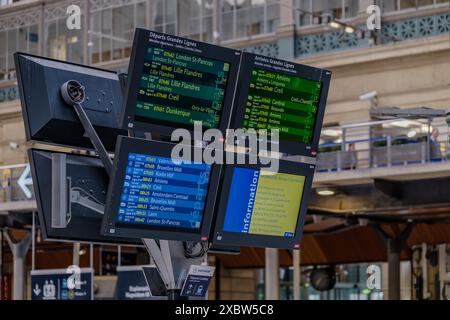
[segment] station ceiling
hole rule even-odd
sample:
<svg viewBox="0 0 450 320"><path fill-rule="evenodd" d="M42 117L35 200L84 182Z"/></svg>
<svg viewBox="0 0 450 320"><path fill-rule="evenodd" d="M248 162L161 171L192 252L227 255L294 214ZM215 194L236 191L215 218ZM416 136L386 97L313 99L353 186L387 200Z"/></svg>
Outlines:
<svg viewBox="0 0 450 320"><path fill-rule="evenodd" d="M387 261L387 250L384 243L372 226L359 226L338 232L318 235L307 235L303 237L301 245L301 265L331 264ZM414 226L406 245L401 255L401 259L406 260L411 258L411 247L425 242L429 244L450 243L450 224L444 223L436 223L434 224L418 224ZM241 248L241 254L237 256L227 255L216 255L225 267L234 268L264 267L264 249L256 248ZM287 250L280 250L280 265L285 266L292 266L292 252ZM390 235L398 234L405 226L401 224L382 225L383 230Z"/></svg>

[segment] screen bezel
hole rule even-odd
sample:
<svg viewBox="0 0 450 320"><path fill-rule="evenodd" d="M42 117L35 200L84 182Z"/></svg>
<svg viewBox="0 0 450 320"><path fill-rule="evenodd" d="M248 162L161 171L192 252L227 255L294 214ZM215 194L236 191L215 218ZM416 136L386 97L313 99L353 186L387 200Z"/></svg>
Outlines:
<svg viewBox="0 0 450 320"><path fill-rule="evenodd" d="M158 226L134 224L129 227L117 222L118 211L113 208L118 208L120 201L128 158L128 153L135 153L150 154L149 149L152 155L170 158L172 149L176 145L171 143L119 136L117 142L113 171L115 173L111 179L109 184L105 214L102 225L102 233L105 235L132 238L141 238L186 241L207 241L210 232L220 175L221 166L216 164L211 165L210 179L207 191L203 215L201 225L199 229L187 232L181 231L177 228L167 228L163 230ZM191 149L196 147L189 146Z"/></svg>
<svg viewBox="0 0 450 320"><path fill-rule="evenodd" d="M282 173L305 176L305 180L294 237L287 237L264 235L246 233L228 232L223 230L225 218L231 186L234 170L237 167L241 168L260 169L264 169L264 166L256 165L240 165L238 164L225 166L222 181L221 192L222 196L218 204L214 231L211 236L211 242L215 245L246 246L249 247L262 247L292 249L298 249L301 238L311 191L312 182L315 168L315 165L290 161L284 160L280 160L278 173Z"/></svg>
<svg viewBox="0 0 450 320"><path fill-rule="evenodd" d="M248 95L251 78L251 73L254 68L261 69L291 76L295 76L309 80L321 82L321 89L312 138L311 143L309 144L287 140L280 140L279 147L279 152L295 155L300 155L312 157L316 157L320 138L320 133L322 126L324 116L328 93L331 76L331 72L327 70L312 67L287 61L267 57L250 53L243 53L239 75L238 85L233 116L230 129L238 129L242 127ZM288 63L294 66L292 73L276 69L280 67L276 64ZM257 56L270 61L262 65L255 65L260 62L254 60Z"/></svg>
<svg viewBox="0 0 450 320"><path fill-rule="evenodd" d="M144 29L137 28L135 32L128 73L124 104L121 119L121 128L128 130L132 129L145 132L156 133L166 136L170 136L175 129L183 127L192 132L194 126L183 126L174 122L172 126L162 125L158 124L159 120L149 118L149 122L140 121L135 119L135 110L138 94L140 78L146 50L147 50L150 33L157 35L166 36L176 39L184 40L186 39L178 37ZM223 100L218 129L224 132L228 127L230 122L236 87L237 83L232 80L237 78L240 64L241 55L240 51L192 40L189 41L196 44L196 48L202 52L192 52L186 49L171 46L161 41L161 45L151 44L155 47L184 53L221 61L230 64L227 83ZM205 130L209 128L202 128Z"/></svg>

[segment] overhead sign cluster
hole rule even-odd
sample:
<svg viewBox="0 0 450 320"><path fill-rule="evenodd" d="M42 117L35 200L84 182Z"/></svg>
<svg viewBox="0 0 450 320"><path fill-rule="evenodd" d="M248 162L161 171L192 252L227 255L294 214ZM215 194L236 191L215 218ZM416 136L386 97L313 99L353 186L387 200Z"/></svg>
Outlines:
<svg viewBox="0 0 450 320"><path fill-rule="evenodd" d="M67 161L55 170L56 161L51 152L30 150L31 166L43 233L49 238L64 238L64 232L68 230L67 240L129 243L144 238L190 241L206 241L221 245L297 248L301 235L315 165L284 160L283 155L316 156L331 75L329 71L137 28L135 34L128 76L122 86L117 75L107 71L16 53L19 84L28 140L50 143L85 149L92 146L76 113L61 100L60 85L72 79L83 85L86 97L81 104L95 131L107 150L115 152L112 174L99 179L100 160L80 155L68 155ZM170 136L176 129L182 128L192 132L197 121L202 122L202 130L218 129L225 134L227 129L241 129L258 133L277 128L279 141L269 134L268 139L276 144L281 156L278 172L270 172L266 166L252 163L238 164L205 163L201 158L188 162L174 161ZM68 181L65 193L47 195L43 190L53 183L66 184L61 181ZM57 213L62 218L67 217L67 227L58 230L51 222ZM194 281L185 291L202 293L202 286ZM193 152L208 148L198 141L191 146ZM67 197L69 204L65 207L53 197ZM59 134L62 127L71 128L71 135ZM88 222L92 228L87 234L81 226ZM98 215L99 207L103 207L105 215ZM149 137L151 141L135 137Z"/></svg>

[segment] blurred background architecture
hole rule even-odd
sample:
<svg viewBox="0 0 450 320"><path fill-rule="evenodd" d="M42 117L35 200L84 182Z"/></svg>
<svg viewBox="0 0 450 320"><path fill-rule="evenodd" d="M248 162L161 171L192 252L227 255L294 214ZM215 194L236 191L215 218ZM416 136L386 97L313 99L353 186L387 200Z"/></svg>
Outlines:
<svg viewBox="0 0 450 320"><path fill-rule="evenodd" d="M20 1L0 0L0 226L3 230L1 255L2 299L11 298L12 257L5 235L6 230L19 239L30 229L31 213L36 209L32 194L25 193L17 182L26 167L26 145L12 53L19 51L126 72L135 28L141 27L333 70L333 75L323 129L314 184L314 197L309 209L300 256L285 250L275 252L279 259L278 295L283 299L293 299L293 263L301 263L301 299L385 299L396 296L403 299L448 299L450 294L450 165L445 157L448 147L448 127L443 117L428 117L424 114L408 118L379 118L377 111L387 107L410 108L424 107L444 110L450 107L450 63L449 0L129 0L26 0ZM265 250L242 248L241 255L211 255L209 260L219 268L209 293L209 298L234 299L265 298ZM114 276L116 265L147 263L146 252L138 248L122 248L118 260L116 247L94 246L93 254L97 277ZM72 263L72 245L41 242L38 234L37 268L62 268ZM67 6L73 4L81 7L81 29L67 30ZM368 30L366 8L374 4L381 8L381 29ZM380 266L382 280L380 289L369 288L366 282L368 265ZM87 264L86 246L74 253L81 256L81 264ZM31 290L29 282L25 281L29 297ZM27 271L32 267L28 254ZM408 237L402 242L402 229ZM394 272L400 264L400 273Z"/></svg>

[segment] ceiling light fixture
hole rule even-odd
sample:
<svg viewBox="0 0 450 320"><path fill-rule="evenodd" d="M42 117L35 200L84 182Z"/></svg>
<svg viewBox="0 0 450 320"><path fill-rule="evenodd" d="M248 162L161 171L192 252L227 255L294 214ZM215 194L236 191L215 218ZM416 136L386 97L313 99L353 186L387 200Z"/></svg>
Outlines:
<svg viewBox="0 0 450 320"><path fill-rule="evenodd" d="M332 21L328 24L333 28L337 29L342 27L342 24L335 20Z"/></svg>
<svg viewBox="0 0 450 320"><path fill-rule="evenodd" d="M332 196L336 194L335 190L333 190L329 188L317 188L316 191L317 194L321 196Z"/></svg>
<svg viewBox="0 0 450 320"><path fill-rule="evenodd" d="M346 25L344 29L345 32L348 33L353 33L355 32L355 28L349 25Z"/></svg>

